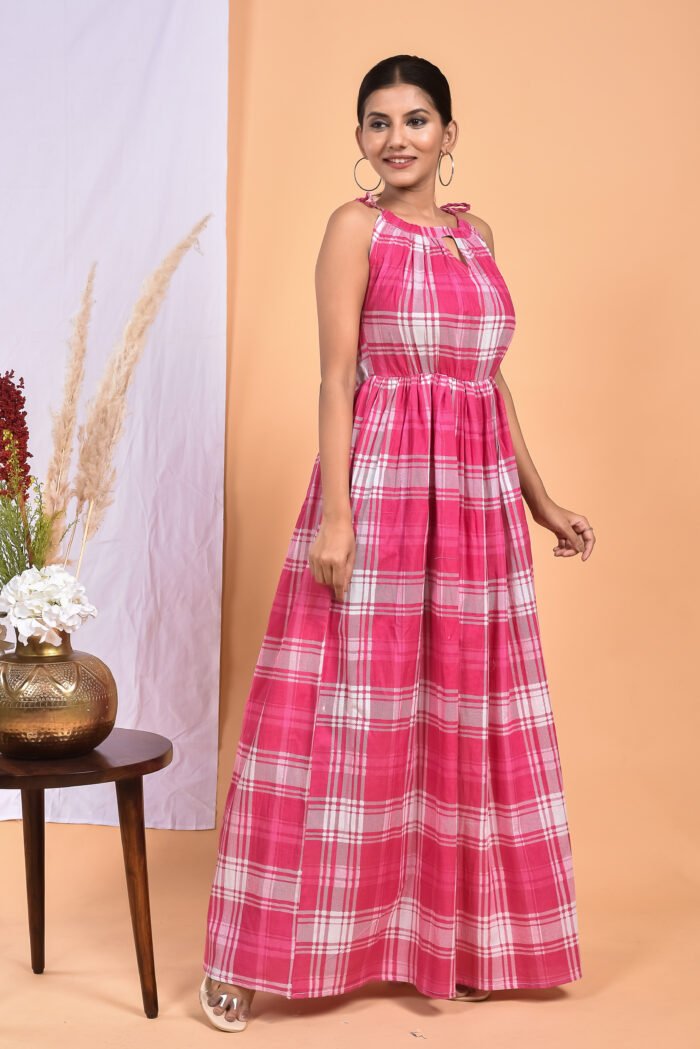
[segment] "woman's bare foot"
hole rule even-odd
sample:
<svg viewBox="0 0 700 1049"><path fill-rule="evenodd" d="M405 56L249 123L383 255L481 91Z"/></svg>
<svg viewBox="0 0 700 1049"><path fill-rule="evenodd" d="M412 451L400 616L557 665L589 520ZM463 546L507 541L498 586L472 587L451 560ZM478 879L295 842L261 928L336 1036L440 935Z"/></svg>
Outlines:
<svg viewBox="0 0 700 1049"><path fill-rule="evenodd" d="M213 1012L217 1015L225 1014L225 1020L232 1022L237 1019L247 1021L250 1016L251 1005L255 990L238 985L216 981L207 976L205 986L206 990L207 1004L213 1008ZM221 995L227 995L225 1001L221 1003Z"/></svg>

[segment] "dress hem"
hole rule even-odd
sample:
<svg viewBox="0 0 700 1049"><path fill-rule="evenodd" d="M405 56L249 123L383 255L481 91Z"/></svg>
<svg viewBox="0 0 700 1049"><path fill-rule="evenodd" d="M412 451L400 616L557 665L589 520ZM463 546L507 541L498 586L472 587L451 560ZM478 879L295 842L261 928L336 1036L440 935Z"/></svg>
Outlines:
<svg viewBox="0 0 700 1049"><path fill-rule="evenodd" d="M279 985L263 980L253 979L232 973L221 974L208 971L207 967L203 966L204 973L216 982L236 984L249 989L275 994L289 1000L296 999L337 996L349 993L371 982L396 982L409 984L426 997L449 1001L453 999L440 993L426 985L420 985L404 976L400 976L395 973L382 973L364 976L353 982L346 985L342 990L288 991L282 990ZM457 977L455 983L466 986L476 986L483 991L531 989L547 989L557 987L580 980L582 976L581 969L577 969L574 974L566 974L556 981L549 978L545 982L529 981L513 983L500 981L495 982L490 986L475 982L469 978Z"/></svg>

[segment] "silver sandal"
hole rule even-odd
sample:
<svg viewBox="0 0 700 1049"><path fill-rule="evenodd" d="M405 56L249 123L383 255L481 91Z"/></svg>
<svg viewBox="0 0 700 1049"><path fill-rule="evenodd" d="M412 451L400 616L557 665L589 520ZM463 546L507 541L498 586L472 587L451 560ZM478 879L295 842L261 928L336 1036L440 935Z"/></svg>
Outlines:
<svg viewBox="0 0 700 1049"><path fill-rule="evenodd" d="M457 984L454 998L451 1000L472 1001L477 1002L484 1001L491 996L491 990L479 993L476 989L470 986L461 984ZM460 987L464 989L461 991L456 989Z"/></svg>
<svg viewBox="0 0 700 1049"><path fill-rule="evenodd" d="M237 1032L244 1031L249 1021L237 1019L230 1021L225 1018L225 1013L219 1014L214 1013L214 1008L225 1008L227 999L231 997L234 1008L238 1001L238 997L229 993L221 993L218 1000L213 1007L209 1005L207 998L212 992L206 988L207 978L205 974L199 989L199 1000L202 1008L209 1021L219 1030Z"/></svg>

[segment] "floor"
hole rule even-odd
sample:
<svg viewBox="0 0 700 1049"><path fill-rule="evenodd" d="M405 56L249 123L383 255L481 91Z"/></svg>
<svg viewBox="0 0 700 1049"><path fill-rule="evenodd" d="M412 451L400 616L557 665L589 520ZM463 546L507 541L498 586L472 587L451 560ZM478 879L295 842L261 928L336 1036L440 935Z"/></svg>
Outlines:
<svg viewBox="0 0 700 1049"><path fill-rule="evenodd" d="M46 829L47 897L46 971L40 976L30 972L21 821L0 822L0 890L3 950L0 965L0 1047L42 1046L100 1049L149 1046L189 1049L219 1044L219 1032L208 1025L197 1003L205 916L216 845L216 832L146 831L160 1015L149 1021L142 1012L117 828L50 823ZM696 893L689 878L659 879L634 899L610 884L596 883L597 864L576 863L584 979L555 989L495 992L484 1004L424 999L411 985L372 983L345 996L299 1001L257 992L250 1024L242 1036L247 1046L332 1049L411 1046L424 1041L444 1049L463 1047L562 1049L566 1047L633 1049L661 1046L688 1049L700 1043L697 986L700 934Z"/></svg>

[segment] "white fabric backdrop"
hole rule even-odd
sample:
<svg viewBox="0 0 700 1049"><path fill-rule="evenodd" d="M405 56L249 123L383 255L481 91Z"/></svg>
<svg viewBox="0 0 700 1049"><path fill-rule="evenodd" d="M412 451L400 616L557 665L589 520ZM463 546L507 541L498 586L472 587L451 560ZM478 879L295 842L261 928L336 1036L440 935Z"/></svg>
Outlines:
<svg viewBox="0 0 700 1049"><path fill-rule="evenodd" d="M213 213L208 225L175 274L130 389L125 432L117 451L117 497L97 535L87 545L79 577L99 613L73 636L74 647L95 653L113 669L119 692L118 726L161 732L174 741L173 764L144 779L146 824L158 828L205 829L214 828L217 763L226 349L227 0L71 0L70 4L35 0L1 1L0 11L0 128L3 156L0 166L0 372L11 368L25 378L32 472L44 477L50 452L50 409L60 405L71 316L76 312L92 260L98 261L82 409L93 392L109 353L120 335L145 277L202 216ZM60 822L118 824L114 786L107 784L46 791L46 819ZM21 818L19 792L0 790L0 818Z"/></svg>

